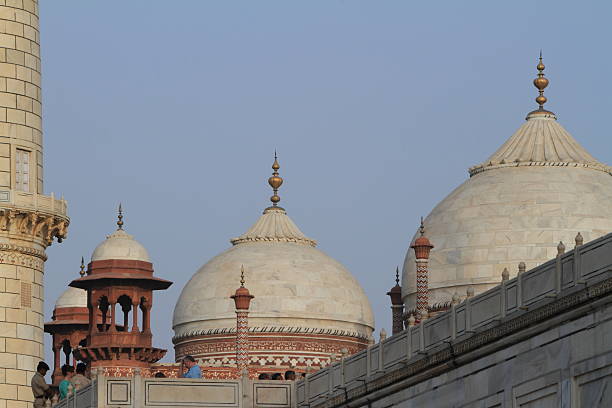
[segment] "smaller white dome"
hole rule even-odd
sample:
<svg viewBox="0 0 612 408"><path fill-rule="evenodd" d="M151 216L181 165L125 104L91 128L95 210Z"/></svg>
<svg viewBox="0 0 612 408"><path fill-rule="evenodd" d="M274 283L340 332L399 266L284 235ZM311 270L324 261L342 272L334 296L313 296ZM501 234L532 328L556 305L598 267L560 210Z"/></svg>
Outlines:
<svg viewBox="0 0 612 408"><path fill-rule="evenodd" d="M55 304L55 308L78 307L87 307L87 290L72 287L68 287L60 296L57 300Z"/></svg>
<svg viewBox="0 0 612 408"><path fill-rule="evenodd" d="M150 262L150 259L147 250L139 242L134 239L132 235L128 234L123 229L118 229L97 246L92 255L91 261L108 260L112 259L123 260L134 260Z"/></svg>

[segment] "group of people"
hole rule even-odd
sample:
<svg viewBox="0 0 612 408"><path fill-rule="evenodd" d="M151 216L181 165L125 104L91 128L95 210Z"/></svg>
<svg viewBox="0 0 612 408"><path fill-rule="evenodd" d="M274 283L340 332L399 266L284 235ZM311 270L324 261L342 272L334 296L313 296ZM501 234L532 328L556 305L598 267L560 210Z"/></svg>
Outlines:
<svg viewBox="0 0 612 408"><path fill-rule="evenodd" d="M201 370L194 357L190 355L186 355L181 361L181 366L179 370L180 376L182 378L202 378ZM258 377L259 380L281 380L294 381L297 379L296 372L292 370L287 370L284 375L280 373L261 373ZM162 372L158 372L153 376L157 378L164 378L165 376ZM305 377L305 374L301 375Z"/></svg>
<svg viewBox="0 0 612 408"><path fill-rule="evenodd" d="M294 381L297 379L296 374L296 372L292 370L287 370L284 375L284 376L280 373L275 373L271 374L267 373L263 373L259 374L258 379L261 380L279 380ZM306 376L302 373L302 377Z"/></svg>
<svg viewBox="0 0 612 408"><path fill-rule="evenodd" d="M71 395L77 390L89 385L91 381L87 376L87 366L83 363L77 363L76 370L73 366L65 364L61 369L63 378L59 385L59 399L64 399ZM44 361L40 361L37 366L37 371L34 375L31 381L31 386L34 398L34 408L44 407L45 403L45 399L50 397L54 394L51 386L47 384L44 377L50 368Z"/></svg>
<svg viewBox="0 0 612 408"><path fill-rule="evenodd" d="M81 362L77 364L76 369L72 366L67 364L61 367L63 378L59 385L59 399L64 399L71 395L77 390L89 385L91 381L87 376L87 368L86 364ZM34 408L44 407L45 399L52 396L53 392L51 386L47 384L44 377L50 368L44 361L40 361L37 367L37 371L33 377L31 383L32 391L35 399ZM201 370L194 357L188 355L182 358L180 372L182 378L202 378ZM270 373L261 373L258 378L261 380L281 380L296 381L296 371L289 370L285 372L284 376L280 373L268 374ZM154 375L158 378L166 376L160 372Z"/></svg>

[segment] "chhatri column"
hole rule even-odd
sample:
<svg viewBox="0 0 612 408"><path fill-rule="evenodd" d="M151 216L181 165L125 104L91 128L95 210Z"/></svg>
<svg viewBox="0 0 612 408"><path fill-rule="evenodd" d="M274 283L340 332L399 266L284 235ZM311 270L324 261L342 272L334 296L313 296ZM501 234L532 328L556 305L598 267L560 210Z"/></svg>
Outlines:
<svg viewBox="0 0 612 408"><path fill-rule="evenodd" d="M56 378L59 378L61 375L61 363L60 359L61 345L54 344L53 349L54 359L54 368L52 374L52 383L56 385ZM54 343L56 339L54 337Z"/></svg>
<svg viewBox="0 0 612 408"><path fill-rule="evenodd" d="M0 275L3 281L0 291L0 318L2 325L0 332L0 343L2 347L2 366L3 374L0 378L0 406L27 406L34 400L28 388L38 361L44 359L44 304L43 270L47 257L45 250L56 237L60 241L66 236L69 220L66 214L66 202L43 194L43 152L42 129L40 38L38 0L21 0L8 3L0 2L0 118Z"/></svg>
<svg viewBox="0 0 612 408"><path fill-rule="evenodd" d="M428 261L430 252L434 247L424 235L425 234L425 230L422 217L421 219L420 230L420 235L411 246L415 251L416 267L417 290L416 297L416 305L417 315L420 315L419 320L425 320L428 316L429 305L428 290Z"/></svg>
<svg viewBox="0 0 612 408"><path fill-rule="evenodd" d="M399 284L399 269L397 266L396 271L396 283L394 287L390 289L387 293L391 300L392 318L392 334L394 335L403 331L403 320L404 304L402 300L401 293L401 287Z"/></svg>
<svg viewBox="0 0 612 408"><path fill-rule="evenodd" d="M137 299L132 301L133 321L133 325L131 331L132 332L139 332L138 321L139 300Z"/></svg>
<svg viewBox="0 0 612 408"><path fill-rule="evenodd" d="M231 297L235 303L237 319L236 334L236 358L237 372L238 376L242 375L243 373L248 372L249 356L248 323L248 317L250 301L255 297L249 293L248 289L244 287L244 268L242 265L241 270L241 285Z"/></svg>

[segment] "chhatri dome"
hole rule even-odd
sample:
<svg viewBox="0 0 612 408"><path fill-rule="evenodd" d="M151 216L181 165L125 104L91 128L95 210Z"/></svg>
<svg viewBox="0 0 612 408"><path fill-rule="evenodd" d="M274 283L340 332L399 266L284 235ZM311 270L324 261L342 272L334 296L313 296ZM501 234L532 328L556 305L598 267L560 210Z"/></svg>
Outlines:
<svg viewBox="0 0 612 408"><path fill-rule="evenodd" d="M72 287L68 287L59 297L56 301L54 309L62 308L79 307L87 307L87 292L82 289Z"/></svg>
<svg viewBox="0 0 612 408"><path fill-rule="evenodd" d="M148 253L144 246L134 239L133 236L123 230L123 218L122 207L120 203L117 224L118 228L96 247L92 255L91 261L110 260L133 260L151 262Z"/></svg>
<svg viewBox="0 0 612 408"><path fill-rule="evenodd" d="M515 276L520 261L530 268L556 257L558 241L563 241L569 248L579 231L587 242L612 231L612 168L596 160L557 122L555 114L543 108L547 100L543 94L548 82L543 73L545 67L540 56L538 77L533 81L540 94L536 99L540 108L528 114L525 123L486 161L469 169L470 178L452 192L432 210L425 220L427 235L435 247L430 254L429 279L429 302L436 303L450 301L454 293L464 296L468 287L473 287L477 293L497 285L505 267ZM413 251L408 249L403 270L403 300L409 308L414 306L416 289L416 271Z"/></svg>
<svg viewBox="0 0 612 408"><path fill-rule="evenodd" d="M184 288L175 306L173 323L176 358L190 354L210 364L220 359L231 359L234 354L227 341L233 342L233 338L222 334L235 332L236 318L234 304L229 298L235 291L237 279L243 265L248 289L254 297L250 305L249 325L252 362L262 365L270 364L291 366L328 364L331 354L338 354L342 351L354 352L366 346L370 340L374 325L373 314L368 299L358 282L344 266L317 248L314 240L305 236L279 205L278 189L284 180L278 174L279 164L275 157L272 176L268 181L273 189L272 204L249 230L231 241L233 246L210 260L196 272Z"/></svg>
<svg viewBox="0 0 612 408"><path fill-rule="evenodd" d="M83 289L68 286L66 290L59 296L55 303L54 309L71 308L87 308L87 292ZM82 256L81 261L81 267L79 273L81 277L85 275L85 268L84 259Z"/></svg>

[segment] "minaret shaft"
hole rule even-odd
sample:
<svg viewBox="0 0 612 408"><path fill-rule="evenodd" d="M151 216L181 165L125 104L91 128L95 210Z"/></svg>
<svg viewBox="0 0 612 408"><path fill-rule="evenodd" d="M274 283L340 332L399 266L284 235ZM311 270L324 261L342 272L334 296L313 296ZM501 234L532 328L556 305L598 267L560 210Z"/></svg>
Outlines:
<svg viewBox="0 0 612 408"><path fill-rule="evenodd" d="M45 249L57 237L60 241L67 235L66 201L43 195L43 155L40 59L38 9L38 0L24 0L7 5L0 5L0 112L0 319L0 344L4 347L2 367L7 373L0 377L0 403L7 400L7 406L26 406L32 399L32 393L24 391L29 385L37 364L44 357L43 329L44 303L43 271L46 258Z"/></svg>

